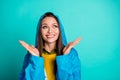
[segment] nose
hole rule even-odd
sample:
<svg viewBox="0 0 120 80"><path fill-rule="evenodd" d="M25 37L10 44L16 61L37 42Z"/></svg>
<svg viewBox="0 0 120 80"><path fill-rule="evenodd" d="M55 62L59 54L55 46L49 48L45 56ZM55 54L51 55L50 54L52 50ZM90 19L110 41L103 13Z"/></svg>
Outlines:
<svg viewBox="0 0 120 80"><path fill-rule="evenodd" d="M49 28L48 32L50 33L53 32L52 28Z"/></svg>

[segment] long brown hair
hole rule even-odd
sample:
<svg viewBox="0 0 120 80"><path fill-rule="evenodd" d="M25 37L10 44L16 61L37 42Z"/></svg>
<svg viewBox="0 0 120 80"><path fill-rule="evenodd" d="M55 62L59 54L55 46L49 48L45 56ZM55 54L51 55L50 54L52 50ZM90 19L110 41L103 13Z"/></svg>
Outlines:
<svg viewBox="0 0 120 80"><path fill-rule="evenodd" d="M64 47L63 43L62 42L62 37L61 33L60 24L58 19L57 16L56 16L51 12L46 12L40 19L38 24L38 28L37 31L38 29L37 33L36 38L37 36L36 41L36 47L39 51L40 54L39 54L41 57L43 50L44 43L43 45L44 41L42 37L41 28L41 26L42 20L47 17L52 17L57 21L60 33L56 44L56 53L57 55L61 55L63 52L62 51Z"/></svg>

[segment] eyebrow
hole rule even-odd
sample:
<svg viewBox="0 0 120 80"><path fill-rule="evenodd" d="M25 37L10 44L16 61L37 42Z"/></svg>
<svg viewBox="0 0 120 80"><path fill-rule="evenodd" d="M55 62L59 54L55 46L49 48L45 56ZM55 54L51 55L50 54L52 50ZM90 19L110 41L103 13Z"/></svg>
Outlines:
<svg viewBox="0 0 120 80"><path fill-rule="evenodd" d="M54 24L58 25L58 23L54 23L51 25L56 25ZM42 23L44 24L40 24L43 25L48 25L46 23Z"/></svg>
<svg viewBox="0 0 120 80"><path fill-rule="evenodd" d="M59 24L57 23L52 23L55 24Z"/></svg>
<svg viewBox="0 0 120 80"><path fill-rule="evenodd" d="M57 24L58 26L58 23L54 23L52 24Z"/></svg>
<svg viewBox="0 0 120 80"><path fill-rule="evenodd" d="M40 24L43 25L48 25L46 23L42 23L44 24Z"/></svg>
<svg viewBox="0 0 120 80"><path fill-rule="evenodd" d="M41 24L42 26L45 25L46 27L47 23L43 23Z"/></svg>

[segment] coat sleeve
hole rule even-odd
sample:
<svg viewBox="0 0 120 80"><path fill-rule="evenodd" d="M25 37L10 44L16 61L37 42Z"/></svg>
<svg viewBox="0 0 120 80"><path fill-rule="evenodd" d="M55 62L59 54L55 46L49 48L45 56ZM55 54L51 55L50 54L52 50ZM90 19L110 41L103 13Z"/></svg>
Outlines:
<svg viewBox="0 0 120 80"><path fill-rule="evenodd" d="M44 70L44 62L42 61L44 61L42 57L38 57L30 54L31 53L27 53L25 57L23 65L22 70L19 76L19 80L44 80L45 79Z"/></svg>
<svg viewBox="0 0 120 80"><path fill-rule="evenodd" d="M71 53L69 53L65 55L58 56L56 57L57 67L57 75L56 73L57 77L57 80L81 80L81 65L80 60L78 56L78 54L76 50L72 48L70 52Z"/></svg>

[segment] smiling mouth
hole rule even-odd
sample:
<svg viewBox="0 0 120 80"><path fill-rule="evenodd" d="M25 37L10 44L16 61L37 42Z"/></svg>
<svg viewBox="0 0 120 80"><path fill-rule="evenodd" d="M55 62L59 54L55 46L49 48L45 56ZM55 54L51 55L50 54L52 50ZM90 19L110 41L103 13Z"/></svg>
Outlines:
<svg viewBox="0 0 120 80"><path fill-rule="evenodd" d="M46 35L47 38L52 38L56 35L52 34L54 35Z"/></svg>

